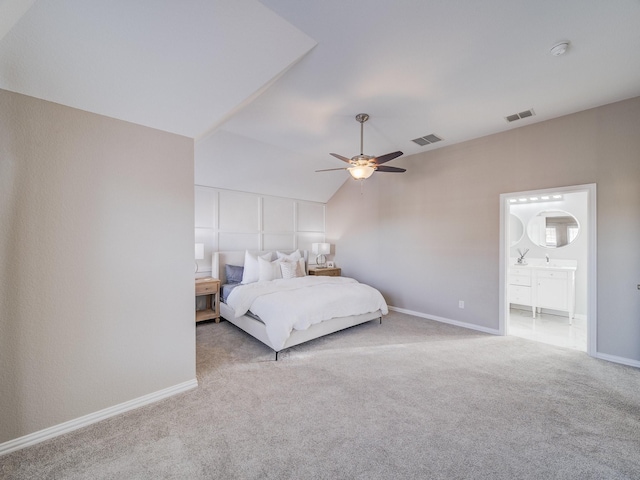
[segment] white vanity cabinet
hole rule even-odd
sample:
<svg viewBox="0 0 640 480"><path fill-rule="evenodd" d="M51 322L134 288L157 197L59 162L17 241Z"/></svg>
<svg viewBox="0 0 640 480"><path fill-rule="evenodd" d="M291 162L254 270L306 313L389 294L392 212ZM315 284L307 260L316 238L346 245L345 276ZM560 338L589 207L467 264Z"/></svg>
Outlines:
<svg viewBox="0 0 640 480"><path fill-rule="evenodd" d="M570 289L568 283L568 271L546 270L536 270L537 286L536 307L541 308L546 308L564 311L570 311Z"/></svg>
<svg viewBox="0 0 640 480"><path fill-rule="evenodd" d="M574 318L575 302L575 276L576 266L570 264L566 265L514 265L509 268L509 278L508 297L510 303L522 305L531 306L534 319L537 311L542 308L568 312L570 324Z"/></svg>
<svg viewBox="0 0 640 480"><path fill-rule="evenodd" d="M511 267L509 271L509 278L508 297L510 303L522 305L532 306L532 279L531 270L527 268L521 268Z"/></svg>

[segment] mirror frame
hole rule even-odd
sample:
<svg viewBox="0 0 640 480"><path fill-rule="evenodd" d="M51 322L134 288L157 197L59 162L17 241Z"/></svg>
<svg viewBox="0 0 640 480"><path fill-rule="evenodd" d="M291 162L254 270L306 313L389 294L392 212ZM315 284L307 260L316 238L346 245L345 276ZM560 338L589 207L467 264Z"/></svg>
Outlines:
<svg viewBox="0 0 640 480"><path fill-rule="evenodd" d="M527 238L536 246L549 249L553 249L562 248L572 244L579 237L581 229L582 228L577 218L572 214L566 211L557 209L549 209L545 210L542 210L537 213L530 219L526 228ZM554 217L572 217L577 227L577 233L574 238L569 241L567 237L567 243L560 245L550 245L546 244L546 219ZM536 227L536 219L545 213L557 213L562 215L548 216L542 216L545 220L545 244L542 244L534 238L536 236L534 230Z"/></svg>
<svg viewBox="0 0 640 480"><path fill-rule="evenodd" d="M510 227L510 236L513 231L513 224L514 220L517 220L521 229L521 233L519 238L515 239L510 237L510 246L513 247L520 243L524 237L526 232L526 228L522 219L513 213L510 213L510 219L509 223Z"/></svg>

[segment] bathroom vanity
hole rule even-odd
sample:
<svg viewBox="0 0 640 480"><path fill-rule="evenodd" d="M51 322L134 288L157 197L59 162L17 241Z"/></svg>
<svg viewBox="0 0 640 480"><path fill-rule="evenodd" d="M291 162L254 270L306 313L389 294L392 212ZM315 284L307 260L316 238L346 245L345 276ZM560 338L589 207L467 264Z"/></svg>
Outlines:
<svg viewBox="0 0 640 480"><path fill-rule="evenodd" d="M510 265L508 277L509 281L508 293L509 303L527 306L531 306L534 319L541 308L567 312L570 325L575 313L575 273L577 269L577 260L556 260L548 262L544 259L529 259L527 264L519 264L515 261Z"/></svg>

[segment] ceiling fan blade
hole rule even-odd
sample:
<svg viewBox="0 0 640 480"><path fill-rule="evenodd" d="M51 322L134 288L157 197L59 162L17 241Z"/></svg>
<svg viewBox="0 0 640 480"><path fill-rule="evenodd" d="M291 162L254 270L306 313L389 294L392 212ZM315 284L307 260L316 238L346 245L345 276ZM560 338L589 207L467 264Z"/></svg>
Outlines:
<svg viewBox="0 0 640 480"><path fill-rule="evenodd" d="M330 155L334 156L334 157L339 159L347 163L351 163L351 160L348 158L335 153L330 153Z"/></svg>
<svg viewBox="0 0 640 480"><path fill-rule="evenodd" d="M378 172L390 172L399 173L406 172L406 169L397 167L389 166L378 166L375 171Z"/></svg>
<svg viewBox="0 0 640 480"><path fill-rule="evenodd" d="M331 168L333 169L328 169L316 170L315 172L335 171L338 170L347 170L347 168Z"/></svg>
<svg viewBox="0 0 640 480"><path fill-rule="evenodd" d="M395 152L389 153L375 158L374 161L379 165L385 163L394 159L404 154L403 153L402 151L397 151Z"/></svg>

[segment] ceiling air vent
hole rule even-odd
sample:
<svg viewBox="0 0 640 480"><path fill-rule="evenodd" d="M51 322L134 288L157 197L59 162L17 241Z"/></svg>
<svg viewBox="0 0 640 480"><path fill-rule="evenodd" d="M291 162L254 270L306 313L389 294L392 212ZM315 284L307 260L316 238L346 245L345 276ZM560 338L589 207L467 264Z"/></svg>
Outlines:
<svg viewBox="0 0 640 480"><path fill-rule="evenodd" d="M510 123L517 120L533 116L535 113L533 109L530 109L525 111L510 115L505 117L506 121Z"/></svg>
<svg viewBox="0 0 640 480"><path fill-rule="evenodd" d="M421 146L425 146L434 143L441 141L442 139L434 134L431 134L411 140L415 143Z"/></svg>

